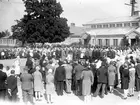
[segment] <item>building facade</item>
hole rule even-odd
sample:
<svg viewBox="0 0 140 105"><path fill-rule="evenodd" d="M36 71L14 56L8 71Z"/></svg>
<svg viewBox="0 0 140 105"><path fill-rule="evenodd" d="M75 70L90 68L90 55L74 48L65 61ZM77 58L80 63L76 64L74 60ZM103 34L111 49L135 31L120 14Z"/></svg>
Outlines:
<svg viewBox="0 0 140 105"><path fill-rule="evenodd" d="M83 26L80 34L80 31L78 36L75 32L74 34L70 36L71 40L75 40L76 38L77 42L79 39L84 40L86 34L90 34L91 35L91 39L89 43L89 44L93 45L104 46L120 46L122 42L123 37L126 36L128 38L129 42L130 45L134 45L136 41L135 37L138 36L140 36L140 17L138 16L132 16L128 17L120 17L100 19L96 19L85 24L83 24Z"/></svg>

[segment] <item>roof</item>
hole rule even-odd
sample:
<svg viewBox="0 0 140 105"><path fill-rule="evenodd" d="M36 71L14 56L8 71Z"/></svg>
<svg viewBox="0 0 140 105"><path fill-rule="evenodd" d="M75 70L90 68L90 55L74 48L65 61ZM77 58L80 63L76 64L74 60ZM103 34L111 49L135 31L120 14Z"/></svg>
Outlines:
<svg viewBox="0 0 140 105"><path fill-rule="evenodd" d="M87 24L82 24L84 25L97 24L110 23L114 23L127 22L134 21L138 21L138 16L135 16L131 17L133 16L130 16L126 17L113 17L107 18L95 19L86 23Z"/></svg>
<svg viewBox="0 0 140 105"><path fill-rule="evenodd" d="M93 32L97 35L124 35L128 33L133 30L135 29L133 28L110 28L106 29L95 29L89 30L86 32L91 31Z"/></svg>
<svg viewBox="0 0 140 105"><path fill-rule="evenodd" d="M135 31L139 33L140 35L140 27L135 30Z"/></svg>
<svg viewBox="0 0 140 105"><path fill-rule="evenodd" d="M73 35L76 36L81 36L81 33L82 35L85 31L84 27L71 26L70 27L70 32L72 35L73 37Z"/></svg>

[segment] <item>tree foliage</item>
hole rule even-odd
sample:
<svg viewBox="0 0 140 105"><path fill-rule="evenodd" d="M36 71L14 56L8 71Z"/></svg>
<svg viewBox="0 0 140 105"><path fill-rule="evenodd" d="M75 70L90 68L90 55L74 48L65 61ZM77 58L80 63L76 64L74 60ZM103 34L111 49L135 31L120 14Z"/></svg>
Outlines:
<svg viewBox="0 0 140 105"><path fill-rule="evenodd" d="M7 37L5 36L10 36L10 32L7 30L0 32L0 38Z"/></svg>
<svg viewBox="0 0 140 105"><path fill-rule="evenodd" d="M60 16L63 11L63 10L60 3L55 0L40 0L42 1L34 0L23 0L26 9L25 10L26 14L24 15L22 19L16 21L17 23L16 25L12 26L13 38L15 38L23 42L24 44L25 42L32 43L43 43L47 42L51 43L64 41L69 35L70 34L68 25L67 24L67 19Z"/></svg>

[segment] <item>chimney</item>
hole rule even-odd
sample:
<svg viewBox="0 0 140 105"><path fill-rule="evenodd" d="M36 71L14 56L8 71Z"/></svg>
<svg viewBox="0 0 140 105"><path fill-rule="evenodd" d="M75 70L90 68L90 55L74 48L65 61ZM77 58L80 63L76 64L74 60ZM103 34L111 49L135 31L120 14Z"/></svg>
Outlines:
<svg viewBox="0 0 140 105"><path fill-rule="evenodd" d="M75 25L75 23L71 23L71 26L74 27Z"/></svg>

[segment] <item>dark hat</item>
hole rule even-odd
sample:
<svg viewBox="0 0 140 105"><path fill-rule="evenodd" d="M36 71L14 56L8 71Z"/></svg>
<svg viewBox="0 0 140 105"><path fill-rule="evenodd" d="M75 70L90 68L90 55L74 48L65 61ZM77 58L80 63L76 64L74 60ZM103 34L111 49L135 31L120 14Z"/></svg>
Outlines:
<svg viewBox="0 0 140 105"><path fill-rule="evenodd" d="M11 70L11 74L15 74L15 70Z"/></svg>
<svg viewBox="0 0 140 105"><path fill-rule="evenodd" d="M0 69L3 69L3 64L0 64Z"/></svg>
<svg viewBox="0 0 140 105"><path fill-rule="evenodd" d="M58 61L60 62L58 63L60 66L64 64L63 63L62 61Z"/></svg>

